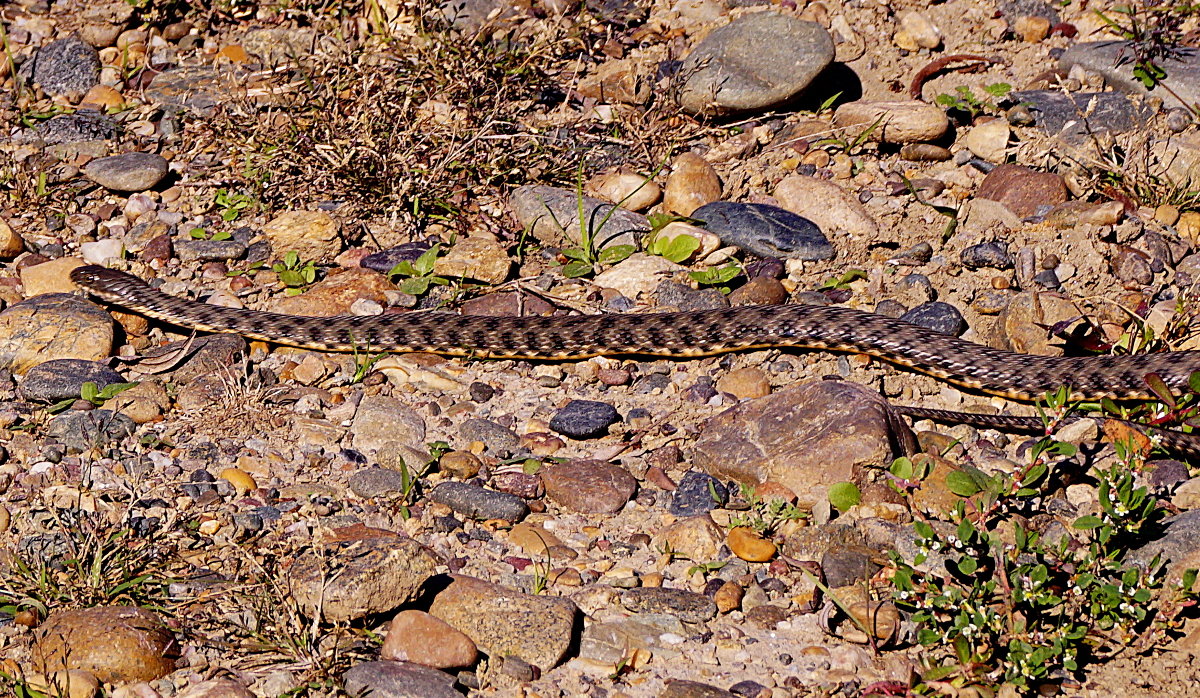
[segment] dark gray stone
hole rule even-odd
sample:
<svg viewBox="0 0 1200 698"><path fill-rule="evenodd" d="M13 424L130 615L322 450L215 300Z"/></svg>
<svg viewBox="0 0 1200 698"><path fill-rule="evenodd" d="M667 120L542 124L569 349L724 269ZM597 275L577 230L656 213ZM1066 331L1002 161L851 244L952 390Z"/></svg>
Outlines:
<svg viewBox="0 0 1200 698"><path fill-rule="evenodd" d="M180 238L173 242L174 250L179 259L186 262L195 261L203 262L235 260L241 257L247 252L247 247L242 243L232 239L222 240L205 240L185 238Z"/></svg>
<svg viewBox="0 0 1200 698"><path fill-rule="evenodd" d="M1040 17L1048 20L1053 24L1060 23L1060 17L1056 10L1048 3L1041 0L998 0L997 9L1008 19L1010 23L1022 17Z"/></svg>
<svg viewBox="0 0 1200 698"><path fill-rule="evenodd" d="M365 498L385 497L399 493L403 493L408 480L402 472L393 469L376 467L363 469L355 472L348 478L348 485L353 492L359 496Z"/></svg>
<svg viewBox="0 0 1200 698"><path fill-rule="evenodd" d="M693 211L692 217L703 222L708 230L719 236L724 243L731 244L762 257L792 258L806 260L823 260L833 258L837 251L815 223L785 209L765 204L746 204L730 202L713 202Z"/></svg>
<svg viewBox="0 0 1200 698"><path fill-rule="evenodd" d="M1065 71L1076 65L1104 76L1106 83L1121 91L1133 94L1152 95L1160 97L1167 108L1189 108L1200 101L1200 51L1192 47L1176 46L1172 56L1155 59L1155 64L1167 74L1150 90L1145 85L1134 76L1134 56L1130 42L1122 41L1080 42L1068 48L1060 58L1060 67ZM1102 122L1102 116L1088 120Z"/></svg>
<svg viewBox="0 0 1200 698"><path fill-rule="evenodd" d="M459 428L459 433L463 440L467 442L479 441L483 443L491 454L501 458L507 458L518 448L519 438L514 431L493 421L480 418L472 418L463 422Z"/></svg>
<svg viewBox="0 0 1200 698"><path fill-rule="evenodd" d="M136 426L130 418L122 414L103 409L86 411L69 411L53 418L49 424L48 435L66 446L69 452L80 453L118 440L134 433Z"/></svg>
<svg viewBox="0 0 1200 698"><path fill-rule="evenodd" d="M147 190L157 185L168 173L168 162L162 157L156 154L139 152L131 152L93 160L83 167L83 173L91 180L109 189L124 192L138 192Z"/></svg>
<svg viewBox="0 0 1200 698"><path fill-rule="evenodd" d="M1135 102L1123 93L1115 92L1066 94L1057 91L1043 90L1030 90L1010 93L1011 99L1024 105L1034 117L1036 126L1046 133L1057 137L1066 143L1079 145L1101 132L1123 133L1142 128L1153 113L1146 105Z"/></svg>
<svg viewBox="0 0 1200 698"><path fill-rule="evenodd" d="M34 127L33 132L45 145L52 145L99 140L109 140L115 138L117 134L116 126L110 118L97 112L89 110L82 110L73 114L64 114L56 116Z"/></svg>
<svg viewBox="0 0 1200 698"><path fill-rule="evenodd" d="M699 471L689 471L682 478L672 496L669 511L673 515L682 517L699 515L723 506L728 500L728 490L718 479Z"/></svg>
<svg viewBox="0 0 1200 698"><path fill-rule="evenodd" d="M100 390L109 384L126 382L124 377L112 369L98 362L76 359L55 359L35 366L27 372L20 386L19 394L25 399L37 402L55 402L72 398L79 398L83 384L92 381Z"/></svg>
<svg viewBox="0 0 1200 698"><path fill-rule="evenodd" d="M968 269L990 268L997 269L1009 269L1013 267L1013 259L1008 251L1006 243L993 241L976 244L965 248L960 255L961 263Z"/></svg>
<svg viewBox="0 0 1200 698"><path fill-rule="evenodd" d="M413 262L432 247L428 242L417 241L408 243L371 254L361 259L359 265L364 268L387 274L398 264L403 261Z"/></svg>
<svg viewBox="0 0 1200 698"><path fill-rule="evenodd" d="M85 92L99 83L101 63L96 49L75 37L68 37L51 42L39 49L31 61L33 81L49 94L57 96Z"/></svg>
<svg viewBox="0 0 1200 698"><path fill-rule="evenodd" d="M528 506L521 498L510 494L499 492L463 482L446 481L439 484L429 494L431 500L445 505L461 515L479 520L498 519L516 522L524 518L529 512Z"/></svg>
<svg viewBox="0 0 1200 698"><path fill-rule="evenodd" d="M803 91L834 59L834 44L829 34L820 24L773 12L760 12L745 15L711 32L683 62L678 74L684 79L679 93L680 105L689 113L727 113L766 109L783 104Z"/></svg>
<svg viewBox="0 0 1200 698"><path fill-rule="evenodd" d="M900 319L922 327L946 334L957 336L966 330L967 326L962 314L952 305L939 301L935 301L918 306L902 315Z"/></svg>
<svg viewBox="0 0 1200 698"><path fill-rule="evenodd" d="M577 439L595 438L606 434L610 425L620 421L620 416L614 406L602 402L585 400L573 400L559 410L551 419L549 425L552 431Z"/></svg>
<svg viewBox="0 0 1200 698"><path fill-rule="evenodd" d="M685 623L701 623L712 619L717 614L717 608L714 602L702 594L685 590L660 587L646 587L627 590L621 594L621 603L626 609L635 613L669 614L675 616Z"/></svg>

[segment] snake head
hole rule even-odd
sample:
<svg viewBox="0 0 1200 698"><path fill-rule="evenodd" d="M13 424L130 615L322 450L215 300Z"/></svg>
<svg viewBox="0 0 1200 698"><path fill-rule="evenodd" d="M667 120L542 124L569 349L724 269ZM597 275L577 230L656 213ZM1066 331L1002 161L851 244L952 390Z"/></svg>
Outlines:
<svg viewBox="0 0 1200 698"><path fill-rule="evenodd" d="M85 265L73 269L70 273L70 279L81 289L107 300L116 300L122 297L128 292L140 285L144 285L139 279L123 272L106 268L96 265Z"/></svg>

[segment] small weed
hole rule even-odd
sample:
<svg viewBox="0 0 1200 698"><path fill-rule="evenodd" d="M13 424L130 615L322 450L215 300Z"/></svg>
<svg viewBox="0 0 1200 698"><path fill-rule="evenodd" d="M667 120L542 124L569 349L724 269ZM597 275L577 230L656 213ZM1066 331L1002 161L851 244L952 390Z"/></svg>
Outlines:
<svg viewBox="0 0 1200 698"><path fill-rule="evenodd" d="M700 247L700 241L691 235L681 234L669 239L660 236L662 229L673 222L680 222L695 223L695 219L669 214L653 214L649 216L651 231L644 244L647 253L663 257L673 262L681 264L687 261Z"/></svg>
<svg viewBox="0 0 1200 698"><path fill-rule="evenodd" d="M1188 2L1161 2L1157 0L1142 0L1141 2L1113 7L1111 16L1098 9L1094 12L1108 27L1130 43L1128 62L1132 64L1132 75L1149 90L1159 84L1167 75L1160 63L1164 59L1185 57L1186 50L1177 43L1184 33L1183 26L1188 17L1200 11L1200 5Z"/></svg>
<svg viewBox="0 0 1200 698"><path fill-rule="evenodd" d="M723 266L689 272L689 277L702 286L715 286L724 294L730 293L732 289L727 284L742 273L742 267L735 261L731 261Z"/></svg>
<svg viewBox="0 0 1200 698"><path fill-rule="evenodd" d="M399 283L399 288L402 292L415 296L420 296L426 293L432 285L446 285L450 283L447 279L433 274L436 260L440 252L440 245L433 245L430 249L421 254L415 261L404 260L395 265L388 273L389 278L394 277L404 279Z"/></svg>
<svg viewBox="0 0 1200 698"><path fill-rule="evenodd" d="M711 562L699 563L689 567L686 573L688 577L700 574L706 577L714 572L718 571L727 565L728 561L709 561Z"/></svg>
<svg viewBox="0 0 1200 698"><path fill-rule="evenodd" d="M408 507L416 501L419 490L420 479L431 470L432 466L446 453L452 450L446 442L438 441L427 444L430 457L422 467L418 469L410 468L402 459L399 468L401 475L399 507L401 518L408 519L411 514Z"/></svg>
<svg viewBox="0 0 1200 698"><path fill-rule="evenodd" d="M243 194L231 193L226 189L219 189L215 197L215 205L220 211L220 216L223 221L230 222L237 220L243 213L257 205L253 197Z"/></svg>
<svg viewBox="0 0 1200 698"><path fill-rule="evenodd" d="M300 295L305 287L315 282L317 275L317 267L314 261L302 261L296 251L289 251L284 255L283 259L272 266L272 270L278 275L279 282L285 287L285 294L291 296Z"/></svg>
<svg viewBox="0 0 1200 698"><path fill-rule="evenodd" d="M189 232L189 238L196 240L204 240L221 241L231 239L232 235L229 231L209 231L202 227L194 227Z"/></svg>
<svg viewBox="0 0 1200 698"><path fill-rule="evenodd" d="M784 523L808 518L808 514L791 503L779 498L765 500L758 495L751 486L742 483L740 494L749 504L750 508L747 512L732 516L728 524L730 528L746 527L751 529L761 536L771 536Z"/></svg>
<svg viewBox="0 0 1200 698"><path fill-rule="evenodd" d="M370 372L376 363L386 355L386 352L382 352L372 355L369 350L360 353L357 347L355 347L353 353L355 368L350 384L354 385L362 382Z"/></svg>
<svg viewBox="0 0 1200 698"><path fill-rule="evenodd" d="M831 277L822 283L817 290L821 292L835 290L841 290L848 289L853 281L867 278L867 273L859 269L851 269L839 276L835 277Z"/></svg>
<svg viewBox="0 0 1200 698"><path fill-rule="evenodd" d="M87 381L81 386L79 399L89 402L98 407L122 392L134 387L138 383L115 383L109 384L100 389L95 382ZM49 407L47 411L51 414L56 414L65 410L75 402L76 398L68 398Z"/></svg>
<svg viewBox="0 0 1200 698"><path fill-rule="evenodd" d="M1151 649L1180 627L1182 610L1196 602L1194 569L1186 572L1178 588L1164 589L1164 566L1157 558L1143 568L1124 562L1126 551L1158 526L1165 513L1145 488L1134 485L1141 458L1134 449L1119 446L1114 464L1094 471L1102 513L1077 517L1072 527L1089 535L1087 545L1074 544L1069 535L1050 542L1022 524L1024 517L1036 513L1053 465L1075 455L1075 447L1046 437L1031 448L1028 464L1011 474L989 474L967 467L946 474L946 487L962 498L949 515L951 527L938 527L926 521L914 522L919 552L910 563L893 552L893 600L919 624L918 642L928 648L917 693L1005 686L1024 693L1077 670L1094 657L1123 651ZM893 486L904 493L913 490L929 472L929 468L901 458L892 465ZM1052 430L1070 410L1066 388L1048 395L1041 414ZM945 569L917 571L935 555L946 557Z"/></svg>
<svg viewBox="0 0 1200 698"><path fill-rule="evenodd" d="M935 99L935 103L952 111L956 111L965 114L970 122L982 115L999 115L1004 111L998 102L1007 96L1012 90L1012 86L1007 83L993 83L982 87L988 97L978 97L969 86L959 86L955 88L955 94L941 93Z"/></svg>

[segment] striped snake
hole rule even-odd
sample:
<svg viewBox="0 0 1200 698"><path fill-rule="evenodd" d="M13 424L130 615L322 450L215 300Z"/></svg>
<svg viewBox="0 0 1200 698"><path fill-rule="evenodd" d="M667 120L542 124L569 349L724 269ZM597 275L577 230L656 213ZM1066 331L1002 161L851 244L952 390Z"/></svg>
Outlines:
<svg viewBox="0 0 1200 698"><path fill-rule="evenodd" d="M225 332L286 345L332 351L367 351L424 352L482 358L573 359L602 355L649 355L689 357L768 347L797 347L868 354L964 387L1019 400L1036 400L1062 385L1070 386L1072 400L1153 399L1144 377L1156 373L1172 390L1186 390L1189 375L1200 370L1200 350L1117 356L1061 357L1026 355L980 345L896 319L847 308L806 305L748 306L691 312L542 317L538 316L504 317L458 315L446 312L418 312L371 316L305 317L217 306L163 294L132 275L89 264L71 271L71 279L80 287L103 300L171 324L204 331ZM901 412L917 416L960 414L919 408L900 408ZM1020 428L1010 417L995 423Z"/></svg>

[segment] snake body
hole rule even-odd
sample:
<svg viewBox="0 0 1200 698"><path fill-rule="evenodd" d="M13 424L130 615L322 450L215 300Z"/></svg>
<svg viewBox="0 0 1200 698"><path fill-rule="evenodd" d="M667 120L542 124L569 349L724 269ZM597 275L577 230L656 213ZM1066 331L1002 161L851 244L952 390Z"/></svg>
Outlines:
<svg viewBox="0 0 1200 698"><path fill-rule="evenodd" d="M691 312L539 317L501 317L461 315L445 312L417 312L371 316L306 317L215 306L162 293L135 276L89 264L71 271L71 279L80 287L107 302L171 324L199 330L232 333L282 344L322 350L420 352L489 358L574 359L600 355L650 355L689 357L768 347L798 347L868 354L962 386L1015 399L1034 400L1062 385L1070 386L1072 399L1152 399L1144 377L1154 373L1175 391L1186 388L1189 375L1200 370L1200 351L1186 351L1120 356L1060 357L1026 355L980 345L892 318L847 308L806 305L748 306Z"/></svg>

